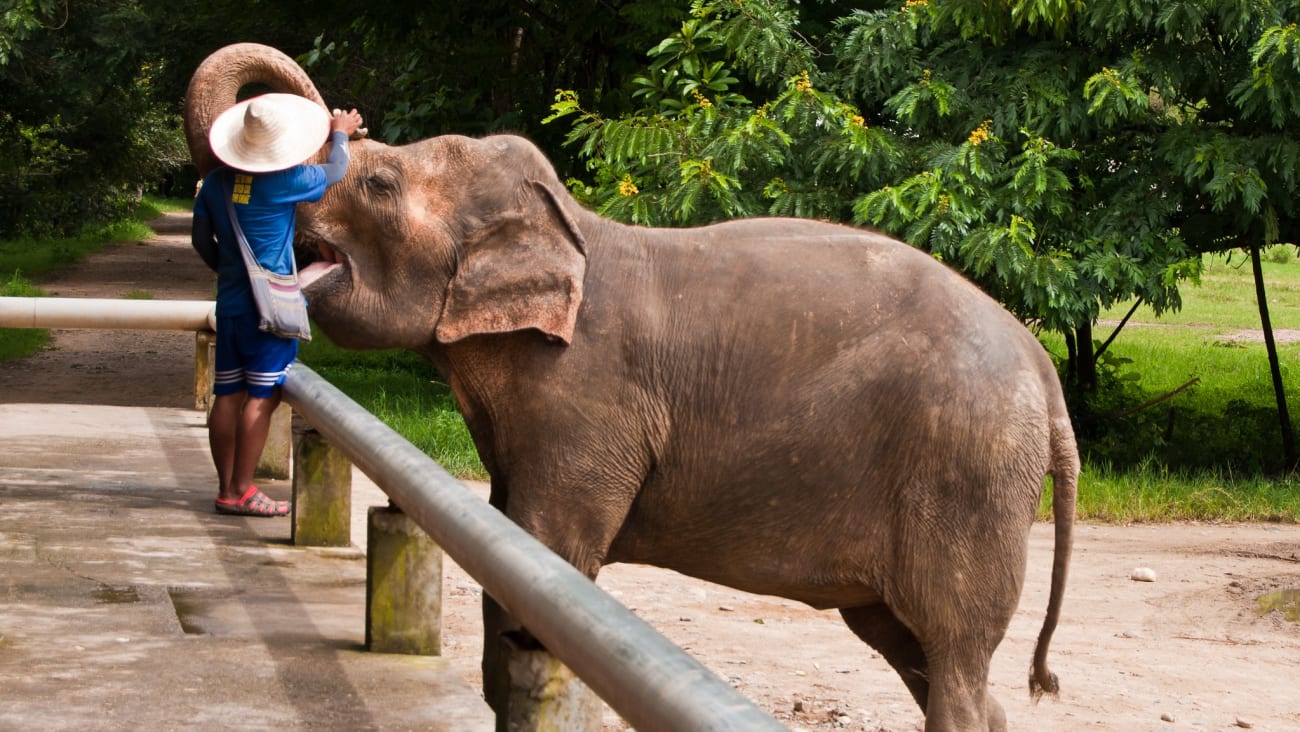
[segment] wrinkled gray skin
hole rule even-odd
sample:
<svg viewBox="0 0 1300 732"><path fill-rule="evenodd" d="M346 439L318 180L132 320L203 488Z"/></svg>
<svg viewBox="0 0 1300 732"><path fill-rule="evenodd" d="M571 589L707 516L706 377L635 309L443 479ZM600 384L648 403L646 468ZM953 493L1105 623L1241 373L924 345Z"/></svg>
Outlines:
<svg viewBox="0 0 1300 732"><path fill-rule="evenodd" d="M877 233L802 220L748 220L695 229L663 230L623 226L587 212L569 196L542 154L523 138L443 136L396 148L371 141L354 142L348 176L319 203L299 207L299 242L342 261L306 287L313 316L333 341L347 348L405 347L426 356L452 385L491 481L491 503L589 576L613 562L648 563L743 590L839 609L847 624L897 670L926 715L926 730L1002 730L1005 716L987 689L988 664L1016 609L1024 578L1027 540L1046 474L1053 476L1056 543L1050 602L1029 677L1034 694L1057 689L1044 657L1060 611L1070 551L1078 457L1055 369L1034 337L995 302L926 254ZM292 61L265 47L242 45L215 53L194 75L186 118L200 173L214 165L205 141L207 125L249 81L320 100L309 80Z"/></svg>

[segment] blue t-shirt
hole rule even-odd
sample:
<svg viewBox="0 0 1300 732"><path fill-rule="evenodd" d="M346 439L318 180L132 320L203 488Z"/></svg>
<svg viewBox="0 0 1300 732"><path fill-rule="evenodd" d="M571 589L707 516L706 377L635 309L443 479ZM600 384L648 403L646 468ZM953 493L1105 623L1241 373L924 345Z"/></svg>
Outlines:
<svg viewBox="0 0 1300 732"><path fill-rule="evenodd" d="M258 262L265 268L279 274L292 273L292 245L295 229L296 203L319 201L327 188L326 171L320 165L301 165L289 169L268 173L251 174L225 167L218 168L207 175L194 206L194 216L208 218L216 238L219 254L216 314L221 317L257 313L242 255L227 213L226 196L233 192L234 207L241 226Z"/></svg>

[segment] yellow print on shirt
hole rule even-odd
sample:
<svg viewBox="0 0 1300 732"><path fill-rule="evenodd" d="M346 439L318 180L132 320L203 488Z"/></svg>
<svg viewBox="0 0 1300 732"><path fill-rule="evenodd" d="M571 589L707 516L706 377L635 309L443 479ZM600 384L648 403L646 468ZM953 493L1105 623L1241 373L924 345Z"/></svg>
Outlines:
<svg viewBox="0 0 1300 732"><path fill-rule="evenodd" d="M235 176L235 183L232 198L232 202L240 204L248 204L251 196L253 176L249 174L237 173Z"/></svg>

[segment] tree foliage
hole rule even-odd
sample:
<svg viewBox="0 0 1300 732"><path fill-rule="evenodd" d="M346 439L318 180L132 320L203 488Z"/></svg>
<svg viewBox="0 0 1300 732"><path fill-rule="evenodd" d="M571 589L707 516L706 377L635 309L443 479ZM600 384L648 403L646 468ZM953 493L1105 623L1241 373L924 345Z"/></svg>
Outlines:
<svg viewBox="0 0 1300 732"><path fill-rule="evenodd" d="M6 101L0 112L0 236L20 233L64 234L121 212L121 207L138 197L141 188L182 165L187 157L179 129L179 118L155 101L152 92L157 67L149 21L132 0L103 0L92 5L20 0L0 11L0 98Z"/></svg>
<svg viewBox="0 0 1300 732"><path fill-rule="evenodd" d="M842 10L816 35L802 31L807 7L779 0L696 0L681 28L649 51L651 61L633 83L639 109L614 118L586 108L580 95L561 91L549 119L568 123L568 140L588 162L590 177L573 188L607 215L644 224L692 224L743 215L793 215L880 226L963 270L1024 319L1065 333L1092 324L1100 309L1138 295L1158 311L1179 306L1178 284L1200 272L1196 252L1292 237L1300 150L1296 132L1298 59L1293 2L1108 0L1015 0L1004 3L908 0L900 7Z"/></svg>

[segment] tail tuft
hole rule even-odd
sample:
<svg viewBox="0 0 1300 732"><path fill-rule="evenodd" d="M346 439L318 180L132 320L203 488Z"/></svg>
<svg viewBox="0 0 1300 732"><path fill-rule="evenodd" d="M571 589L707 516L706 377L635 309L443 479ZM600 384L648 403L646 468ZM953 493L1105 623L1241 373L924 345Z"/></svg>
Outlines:
<svg viewBox="0 0 1300 732"><path fill-rule="evenodd" d="M1048 672L1045 678L1041 679L1032 672L1029 677L1029 689L1031 698L1035 703L1039 701L1044 693L1050 694L1054 697L1059 696L1059 681L1056 673Z"/></svg>

